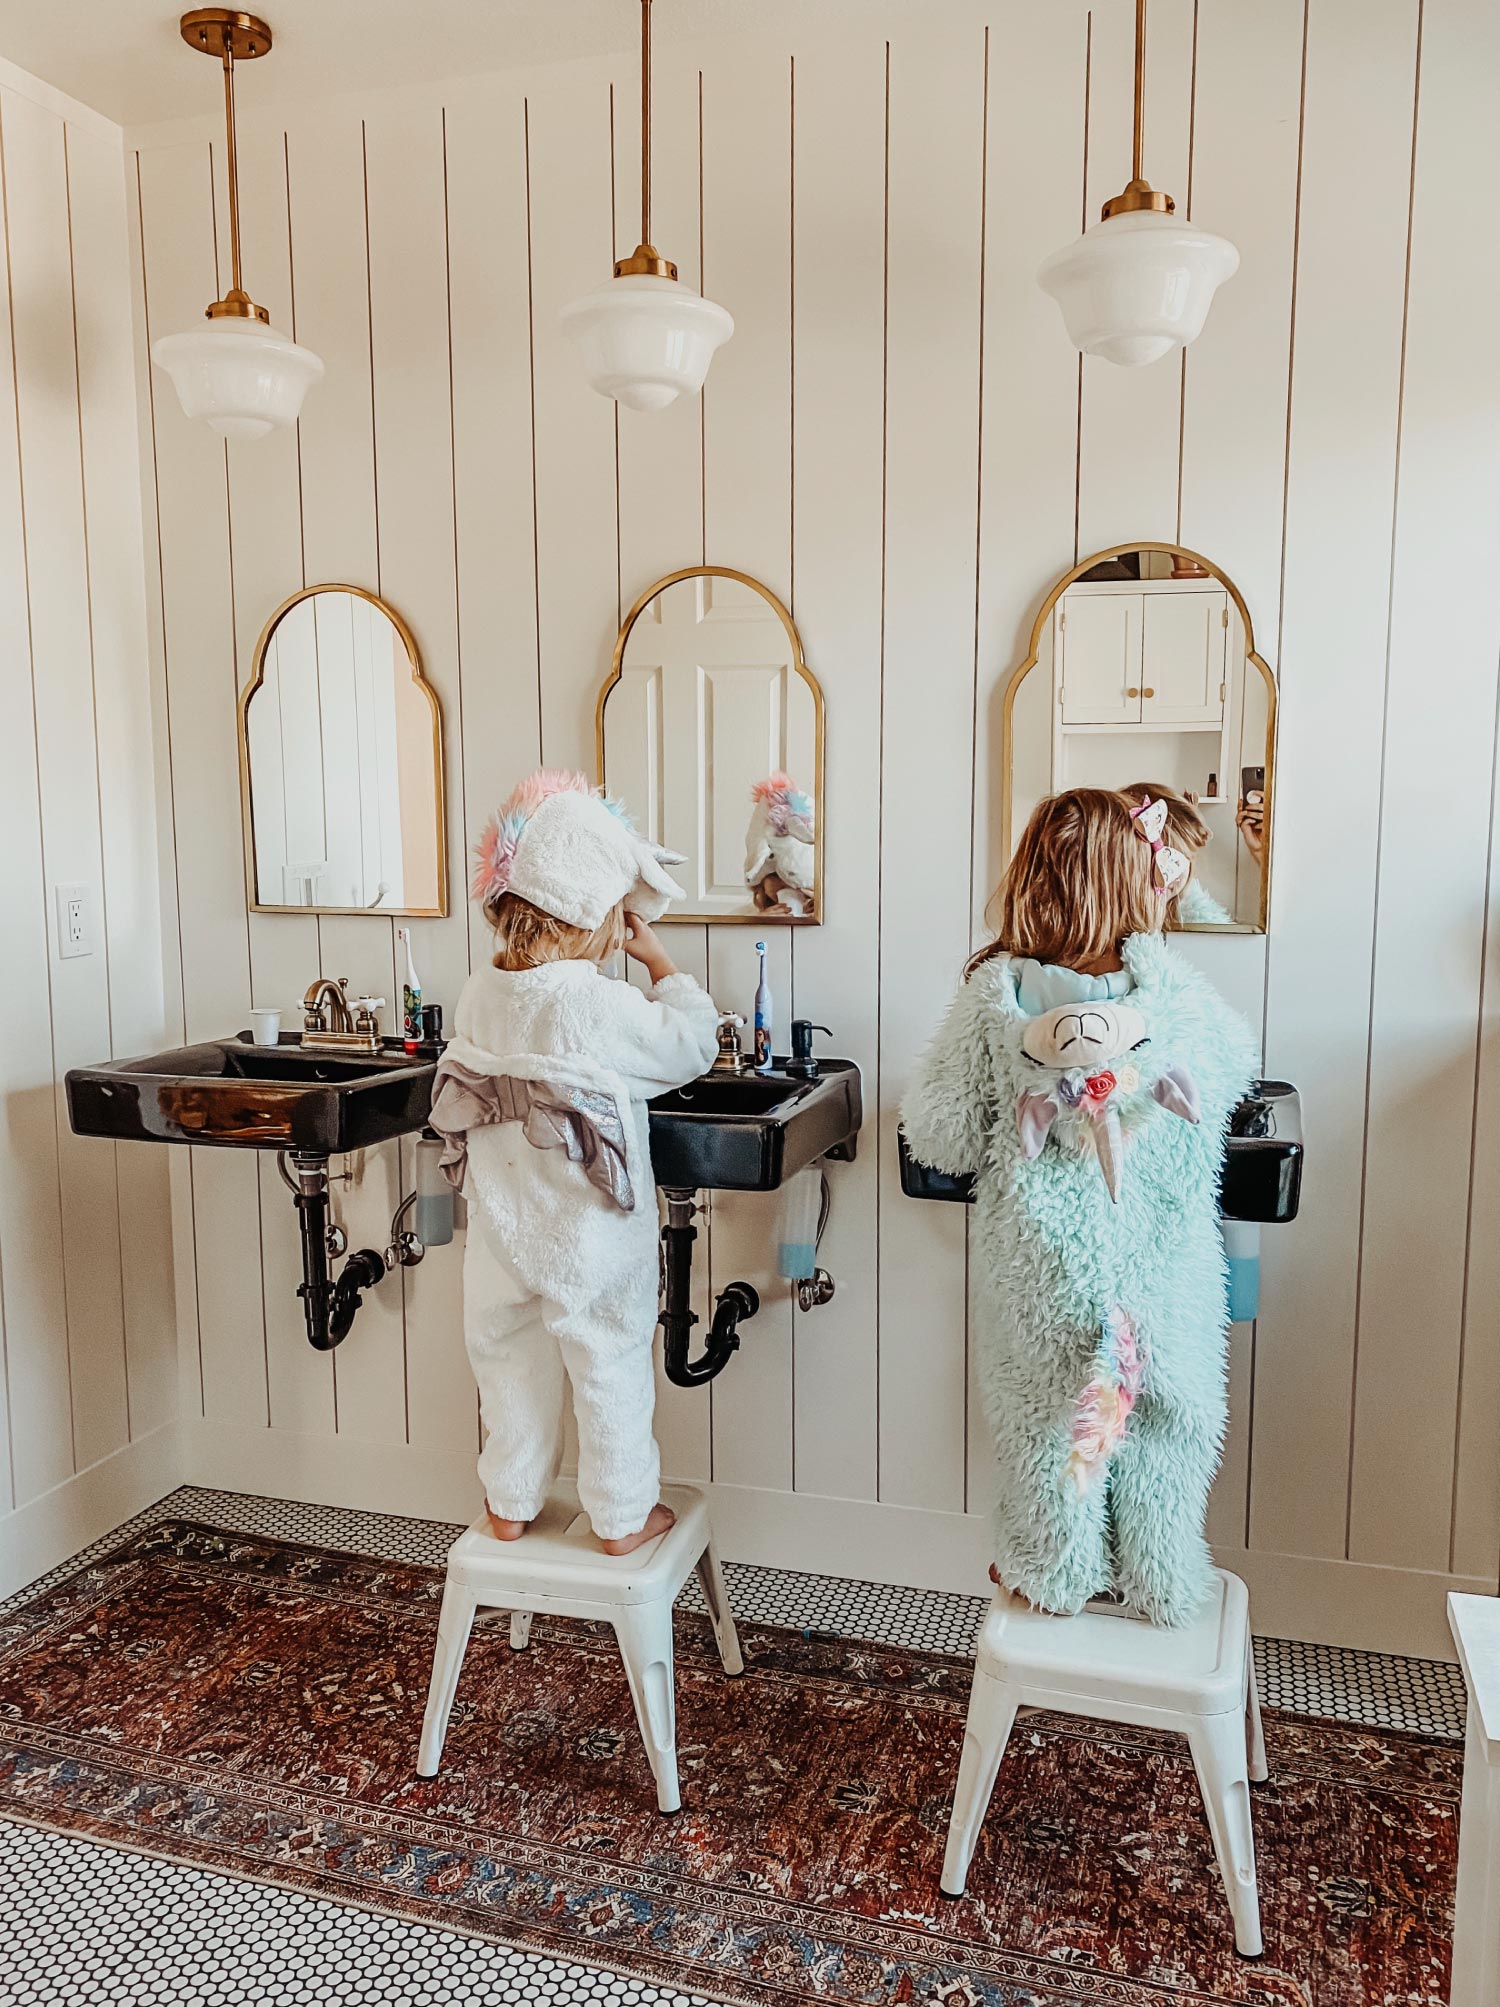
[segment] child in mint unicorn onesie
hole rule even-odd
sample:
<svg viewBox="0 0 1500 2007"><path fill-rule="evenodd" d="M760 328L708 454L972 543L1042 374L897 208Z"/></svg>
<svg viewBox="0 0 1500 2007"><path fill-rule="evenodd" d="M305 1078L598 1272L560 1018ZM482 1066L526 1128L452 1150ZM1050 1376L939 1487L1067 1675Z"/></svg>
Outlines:
<svg viewBox="0 0 1500 2007"><path fill-rule="evenodd" d="M578 1429L578 1494L597 1538L609 1553L626 1553L667 1530L673 1515L659 1499L660 1464L653 1428L658 1259L656 1193L650 1158L647 1098L704 1074L716 1054L717 1007L696 980L676 970L650 925L682 891L662 866L680 860L646 842L582 775L543 771L521 784L482 833L473 893L498 936L494 964L472 973L457 1002L454 1036L440 1062L430 1121L445 1138L444 1167L470 1200L464 1276L464 1330L487 1434L479 1462L490 1532L503 1541L523 1537L558 1472L569 1391ZM623 947L651 979L649 993L606 975L603 965Z"/></svg>
<svg viewBox="0 0 1500 2007"><path fill-rule="evenodd" d="M1025 829L996 898L998 938L976 955L906 1098L902 1123L913 1156L941 1171L977 1174L975 1221L981 1300L977 1375L997 1450L996 1583L1043 1611L1073 1615L1094 1595L1115 1591L1148 1620L1171 1626L1188 1622L1208 1594L1210 1559L1202 1528L1226 1420L1226 1271L1216 1219L1226 1122L1257 1068L1250 1029L1160 934L1166 906L1188 863L1164 841L1165 803L1081 788L1042 801Z"/></svg>

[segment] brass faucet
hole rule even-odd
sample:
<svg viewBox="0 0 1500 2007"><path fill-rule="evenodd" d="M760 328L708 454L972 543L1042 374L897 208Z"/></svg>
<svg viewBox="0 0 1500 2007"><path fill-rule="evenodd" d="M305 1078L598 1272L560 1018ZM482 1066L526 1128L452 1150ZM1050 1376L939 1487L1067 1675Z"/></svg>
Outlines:
<svg viewBox="0 0 1500 2007"><path fill-rule="evenodd" d="M745 1018L734 1013L724 1013L719 1020L717 1030L718 1051L711 1070L715 1073L741 1074L747 1070L748 1063L740 1044L738 1033L745 1025Z"/></svg>
<svg viewBox="0 0 1500 2007"><path fill-rule="evenodd" d="M347 995L347 978L332 979L321 976L310 984L303 998L304 1022L300 1042L305 1047L379 1053L381 1045L377 1011L384 1006L385 999L369 997L356 998L351 1005Z"/></svg>

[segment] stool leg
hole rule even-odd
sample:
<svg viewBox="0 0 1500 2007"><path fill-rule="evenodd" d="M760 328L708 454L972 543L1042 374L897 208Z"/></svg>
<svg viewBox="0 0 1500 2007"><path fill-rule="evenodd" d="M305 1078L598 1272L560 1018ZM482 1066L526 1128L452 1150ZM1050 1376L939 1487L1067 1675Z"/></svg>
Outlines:
<svg viewBox="0 0 1500 2007"><path fill-rule="evenodd" d="M643 1740L656 1782L659 1809L669 1814L680 1809L675 1723L675 1688L671 1602L663 1601L624 1607L613 1621Z"/></svg>
<svg viewBox="0 0 1500 2007"><path fill-rule="evenodd" d="M510 1620L510 1647L518 1652L528 1647L533 1613L517 1610L512 1612Z"/></svg>
<svg viewBox="0 0 1500 2007"><path fill-rule="evenodd" d="M732 1676L741 1674L744 1668L732 1611L715 1546L711 1537L696 1565L697 1573L713 1627L720 1657L725 1672Z"/></svg>
<svg viewBox="0 0 1500 2007"><path fill-rule="evenodd" d="M1194 1719L1188 1731L1196 1772L1233 1921L1237 1949L1243 1956L1258 1957L1263 1950L1255 1866L1244 1719L1238 1709L1222 1714Z"/></svg>
<svg viewBox="0 0 1500 2007"><path fill-rule="evenodd" d="M417 1769L419 1776L434 1777L439 1767L449 1716L476 1609L476 1599L472 1591L450 1578L444 1589L428 1696L420 1739Z"/></svg>
<svg viewBox="0 0 1500 2007"><path fill-rule="evenodd" d="M1011 1687L976 1667L973 1681L941 1879L941 1892L950 1897L962 1896L977 1841L1017 1711L1017 1700Z"/></svg>
<svg viewBox="0 0 1500 2007"><path fill-rule="evenodd" d="M1247 1669L1247 1720L1249 1749L1248 1762L1248 1776L1252 1783L1264 1783L1269 1776L1252 1643L1247 1639L1246 1657Z"/></svg>

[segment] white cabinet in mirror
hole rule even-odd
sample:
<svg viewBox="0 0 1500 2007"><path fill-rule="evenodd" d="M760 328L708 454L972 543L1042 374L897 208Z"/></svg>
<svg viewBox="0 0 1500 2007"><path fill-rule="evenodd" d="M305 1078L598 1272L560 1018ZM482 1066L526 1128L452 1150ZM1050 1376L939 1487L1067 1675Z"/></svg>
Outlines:
<svg viewBox="0 0 1500 2007"><path fill-rule="evenodd" d="M789 612L768 588L743 573L702 565L660 579L639 597L621 628L597 708L598 774L608 793L622 801L644 833L686 858L675 873L689 894L671 918L805 925L822 917L823 701Z"/></svg>
<svg viewBox="0 0 1500 2007"><path fill-rule="evenodd" d="M1271 668L1256 652L1249 613L1234 583L1206 558L1178 546L1140 541L1092 556L1051 586L1033 628L1029 652L1007 682L1002 714L1002 837L1006 857L1039 799L1072 787L1104 787L1166 798L1169 841L1192 861L1191 881L1171 903L1168 927L1264 930L1268 891L1276 690Z"/></svg>
<svg viewBox="0 0 1500 2007"><path fill-rule="evenodd" d="M268 620L257 646L253 674L240 699L240 752L249 899L252 909L430 916L445 914L447 897L443 812L441 714L436 693L424 678L414 637L396 610L360 587L328 584L293 594Z"/></svg>

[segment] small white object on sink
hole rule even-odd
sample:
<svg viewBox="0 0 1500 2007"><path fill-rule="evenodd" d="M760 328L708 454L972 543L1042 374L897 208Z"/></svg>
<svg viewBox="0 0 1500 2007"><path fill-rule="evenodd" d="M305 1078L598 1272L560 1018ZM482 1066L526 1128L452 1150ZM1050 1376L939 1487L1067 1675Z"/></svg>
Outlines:
<svg viewBox="0 0 1500 2007"><path fill-rule="evenodd" d="M254 1044L263 1047L274 1047L278 1044L282 1014L279 1009L257 1009L250 1012L252 1037Z"/></svg>

